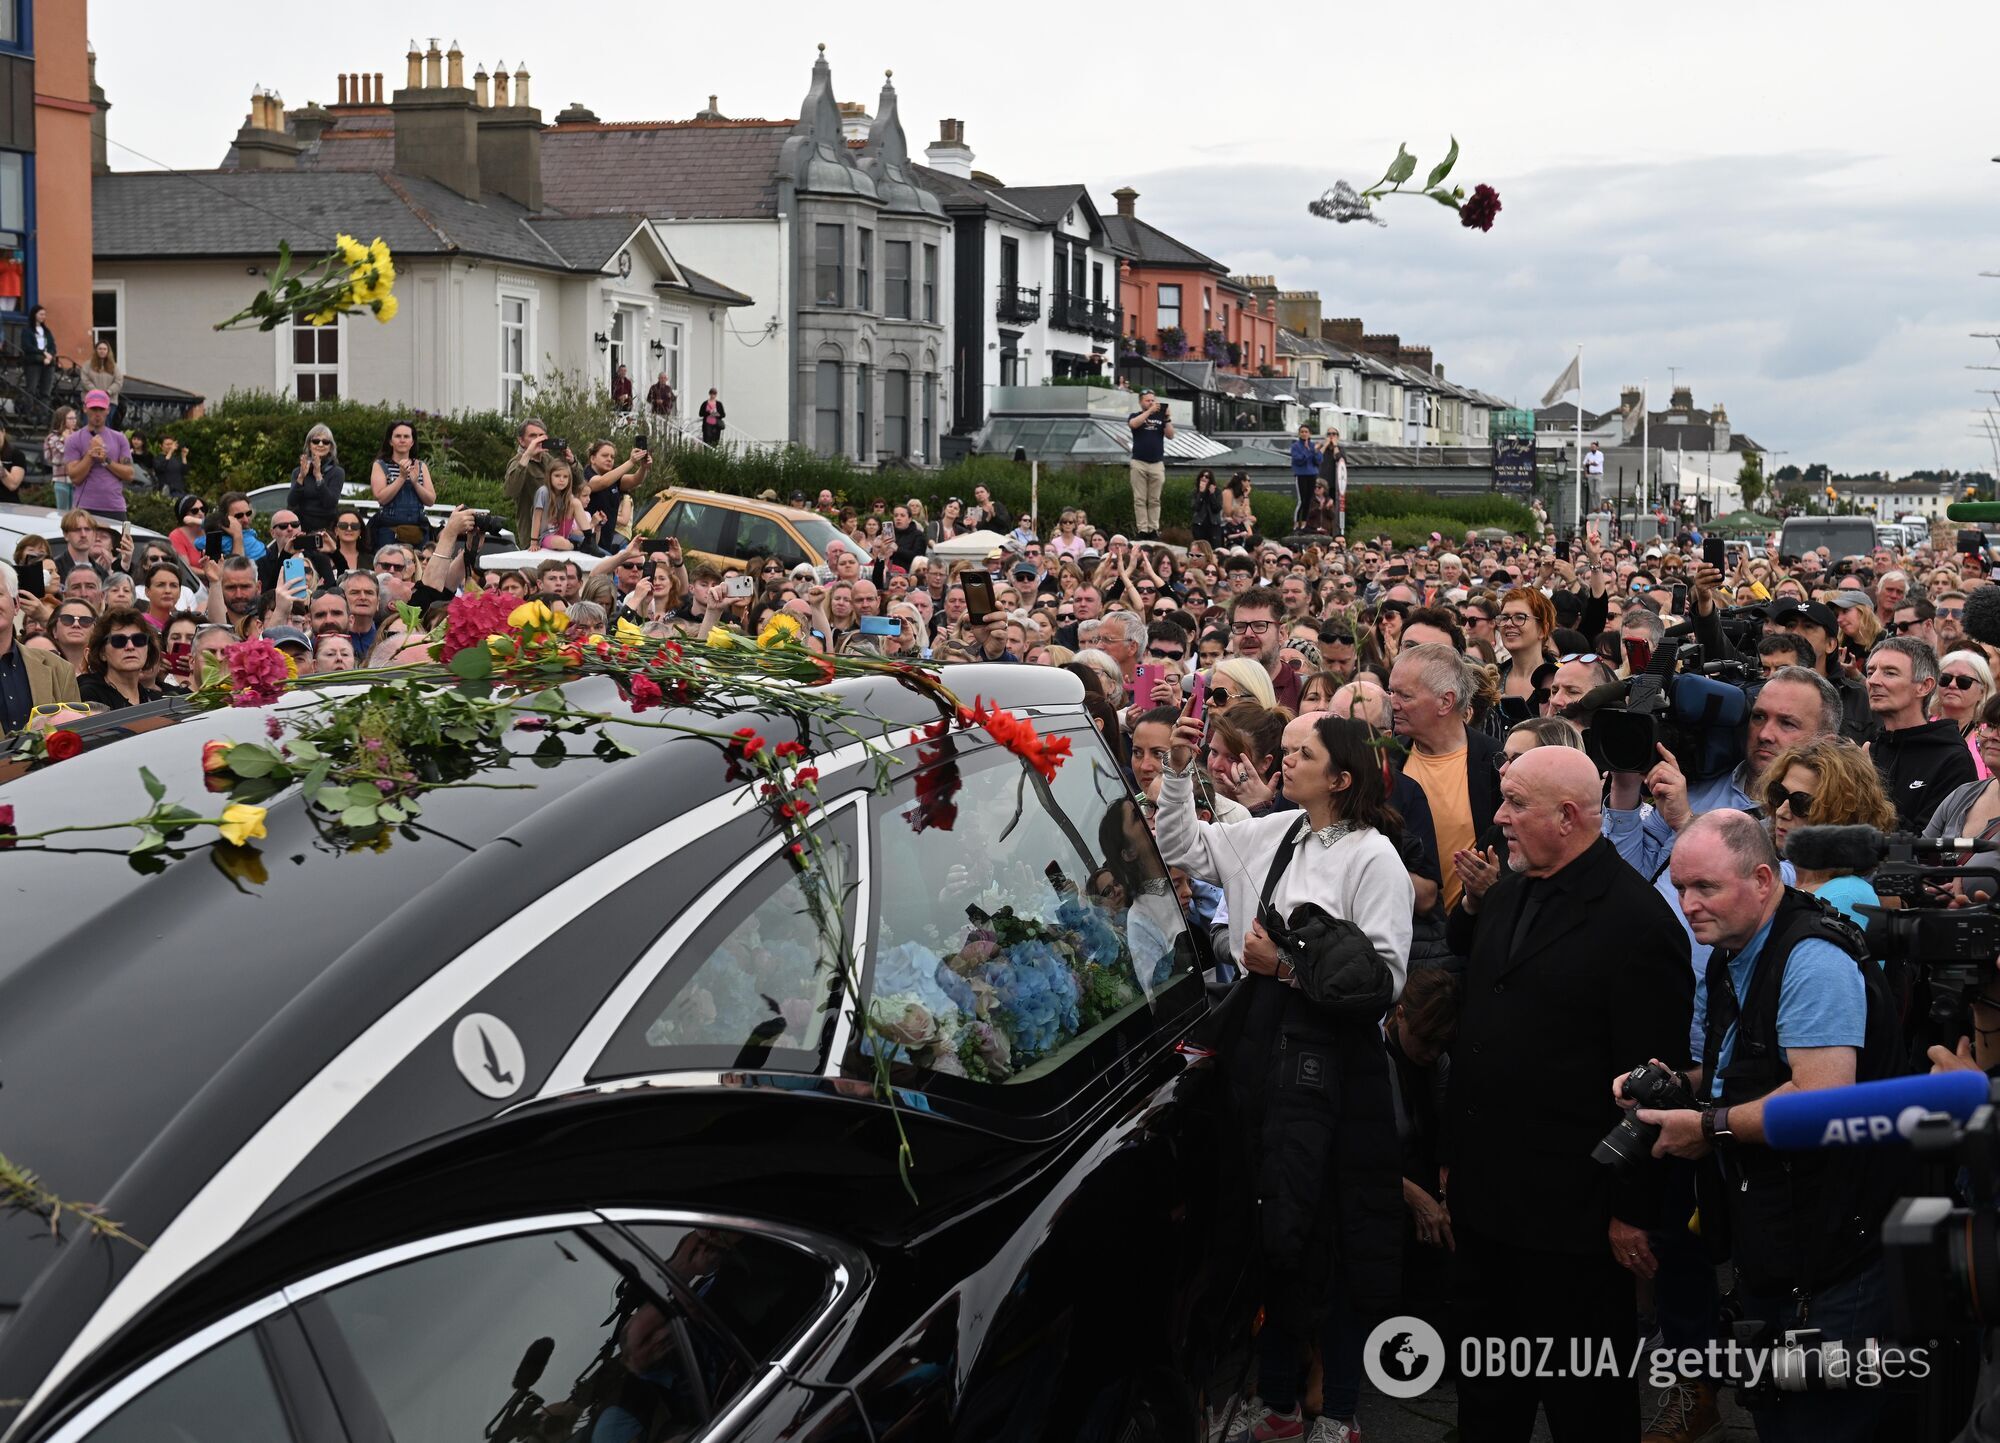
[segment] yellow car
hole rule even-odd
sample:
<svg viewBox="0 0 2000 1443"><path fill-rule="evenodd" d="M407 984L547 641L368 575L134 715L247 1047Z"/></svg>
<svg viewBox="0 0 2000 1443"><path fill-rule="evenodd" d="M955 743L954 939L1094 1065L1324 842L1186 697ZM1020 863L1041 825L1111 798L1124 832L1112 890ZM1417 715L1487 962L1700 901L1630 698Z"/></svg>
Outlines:
<svg viewBox="0 0 2000 1443"><path fill-rule="evenodd" d="M690 565L704 560L722 569L745 570L753 557L776 556L788 569L804 562L816 567L826 566L829 546L840 536L835 527L817 512L741 496L682 488L668 488L637 523L634 532L660 540L677 538Z"/></svg>

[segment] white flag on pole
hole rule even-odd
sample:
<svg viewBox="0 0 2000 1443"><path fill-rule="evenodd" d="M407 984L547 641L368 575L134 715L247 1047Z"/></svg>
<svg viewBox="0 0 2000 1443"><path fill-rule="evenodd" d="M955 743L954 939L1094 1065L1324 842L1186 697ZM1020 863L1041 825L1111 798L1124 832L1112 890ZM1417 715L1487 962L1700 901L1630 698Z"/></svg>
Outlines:
<svg viewBox="0 0 2000 1443"><path fill-rule="evenodd" d="M1580 389L1580 357L1573 357L1564 371L1544 396L1542 404L1546 406L1554 405L1563 395Z"/></svg>

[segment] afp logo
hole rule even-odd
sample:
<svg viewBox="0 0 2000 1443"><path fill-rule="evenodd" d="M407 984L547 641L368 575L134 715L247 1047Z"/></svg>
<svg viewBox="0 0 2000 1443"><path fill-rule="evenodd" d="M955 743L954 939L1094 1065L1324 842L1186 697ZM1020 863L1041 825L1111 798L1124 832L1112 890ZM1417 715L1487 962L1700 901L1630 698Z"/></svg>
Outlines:
<svg viewBox="0 0 2000 1443"><path fill-rule="evenodd" d="M1918 1124L1931 1113L1925 1107L1913 1105L1903 1109L1893 1120L1879 1114L1865 1114L1842 1118L1830 1118L1819 1141L1820 1146L1845 1146L1886 1142L1900 1138L1906 1140L1912 1136Z"/></svg>

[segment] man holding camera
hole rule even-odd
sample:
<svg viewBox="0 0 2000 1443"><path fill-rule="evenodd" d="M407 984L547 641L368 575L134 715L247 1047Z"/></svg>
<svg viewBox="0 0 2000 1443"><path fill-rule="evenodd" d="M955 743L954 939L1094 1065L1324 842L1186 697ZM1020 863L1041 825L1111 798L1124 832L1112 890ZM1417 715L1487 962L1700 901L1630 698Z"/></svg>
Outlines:
<svg viewBox="0 0 2000 1443"><path fill-rule="evenodd" d="M1861 1153L1839 1150L1781 1155L1766 1146L1762 1115L1767 1098L1786 1092L1838 1087L1895 1074L1897 1009L1858 931L1826 905L1783 883L1768 832L1743 811L1716 811L1692 822L1673 851L1672 878L1697 941L1712 949L1694 1006L1703 1043L1701 1065L1687 1074L1696 1108L1637 1108L1639 1123L1660 1128L1654 1155L1713 1160L1703 1174L1703 1239L1727 1246L1745 1319L1769 1326L1760 1346L1782 1345L1787 1329L1810 1329L1851 1344L1888 1330L1879 1226L1894 1194L1887 1170ZM1877 1389L1852 1388L1836 1392L1783 1393L1754 1415L1760 1439L1865 1440L1873 1437L1882 1401ZM1612 1088L1619 1105L1633 1107L1620 1074Z"/></svg>
<svg viewBox="0 0 2000 1443"><path fill-rule="evenodd" d="M556 459L565 460L575 470L575 458L564 443L550 444L546 426L539 418L529 417L524 420L517 434L519 449L507 466L503 481L503 495L516 506L514 532L517 547L529 548L535 545L533 530L534 497L547 485L549 465Z"/></svg>

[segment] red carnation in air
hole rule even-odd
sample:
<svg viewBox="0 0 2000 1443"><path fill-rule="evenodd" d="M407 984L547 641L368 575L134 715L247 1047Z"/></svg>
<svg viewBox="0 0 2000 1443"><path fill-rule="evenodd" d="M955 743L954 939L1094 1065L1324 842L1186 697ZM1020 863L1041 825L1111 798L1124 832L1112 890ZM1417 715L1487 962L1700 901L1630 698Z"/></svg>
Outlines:
<svg viewBox="0 0 2000 1443"><path fill-rule="evenodd" d="M1495 218L1502 208L1499 196L1491 186L1482 183L1476 186L1471 196L1460 205L1461 225L1467 228L1477 228L1484 232L1490 231Z"/></svg>

